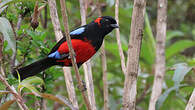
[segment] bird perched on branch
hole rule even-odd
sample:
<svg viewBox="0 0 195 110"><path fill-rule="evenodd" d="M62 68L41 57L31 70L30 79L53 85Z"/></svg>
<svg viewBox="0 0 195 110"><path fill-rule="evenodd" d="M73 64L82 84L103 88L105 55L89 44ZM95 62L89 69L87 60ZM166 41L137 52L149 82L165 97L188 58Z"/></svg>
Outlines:
<svg viewBox="0 0 195 110"><path fill-rule="evenodd" d="M101 16L103 17L99 17L90 23L86 25L80 27L70 32L71 40L72 45L75 52L76 62L79 68L84 62L85 62L91 58L98 50L101 47L104 37L114 29L119 27L117 24L116 20L109 16ZM44 58L31 64L21 68L17 69L13 72L13 75L17 78L19 73L21 80L22 80L28 77L33 76L42 71L50 67L55 65L66 66L72 66L72 63L69 55L69 51L68 46L66 41L66 37L63 37L52 49L50 53Z"/></svg>

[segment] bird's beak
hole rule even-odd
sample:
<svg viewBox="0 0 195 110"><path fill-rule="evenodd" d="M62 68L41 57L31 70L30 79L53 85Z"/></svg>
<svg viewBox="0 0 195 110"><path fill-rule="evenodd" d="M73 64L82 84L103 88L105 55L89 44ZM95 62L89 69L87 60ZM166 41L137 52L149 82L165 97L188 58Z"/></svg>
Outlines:
<svg viewBox="0 0 195 110"><path fill-rule="evenodd" d="M118 24L110 24L111 27L115 28L119 28Z"/></svg>

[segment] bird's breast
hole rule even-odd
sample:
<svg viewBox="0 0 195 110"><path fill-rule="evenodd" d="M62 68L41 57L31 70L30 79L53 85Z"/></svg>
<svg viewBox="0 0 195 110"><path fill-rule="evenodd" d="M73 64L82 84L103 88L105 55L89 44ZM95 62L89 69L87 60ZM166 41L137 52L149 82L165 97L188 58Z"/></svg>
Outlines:
<svg viewBox="0 0 195 110"><path fill-rule="evenodd" d="M91 43L91 41L85 40L76 39L72 39L72 41L71 39L72 45L76 55L75 58L76 56L76 62L81 64L85 62L91 58L96 52L95 48ZM63 42L65 43L62 43L58 49L58 51L60 54L69 53L69 51L68 47L67 42ZM71 66L72 64L70 59L67 58L62 60L57 60L57 62L64 62L64 66Z"/></svg>

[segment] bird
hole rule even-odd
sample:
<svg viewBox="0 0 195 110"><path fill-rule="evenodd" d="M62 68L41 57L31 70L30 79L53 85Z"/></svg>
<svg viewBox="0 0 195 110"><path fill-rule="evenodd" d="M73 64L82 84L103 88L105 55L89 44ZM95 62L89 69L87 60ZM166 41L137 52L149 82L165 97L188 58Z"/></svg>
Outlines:
<svg viewBox="0 0 195 110"><path fill-rule="evenodd" d="M85 62L88 60L98 51L102 44L105 36L110 33L113 29L118 28L119 28L119 26L114 18L110 16L101 16L87 24L79 27L69 33L71 40L72 45L75 52L76 63L77 63L78 68ZM35 75L43 71L48 68L56 65L61 66L66 66L71 67L72 65L71 59L69 55L69 51L65 35L51 50L49 54L44 58L24 67L18 68L20 69L15 69L12 73L14 77L18 78L18 73L19 75L21 80Z"/></svg>

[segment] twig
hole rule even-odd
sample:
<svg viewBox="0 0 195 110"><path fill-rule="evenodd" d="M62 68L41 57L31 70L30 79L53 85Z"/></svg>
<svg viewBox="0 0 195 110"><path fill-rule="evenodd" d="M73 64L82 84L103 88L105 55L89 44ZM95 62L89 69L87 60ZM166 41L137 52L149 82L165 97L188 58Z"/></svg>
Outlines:
<svg viewBox="0 0 195 110"><path fill-rule="evenodd" d="M160 95L161 95L163 83L165 71L166 71L165 62L165 51L166 33L166 22L167 16L166 12L167 8L167 0L158 0L158 9L157 22L157 26L156 47L156 59L155 72L155 76L153 85L152 92L149 105L149 110L155 110L155 108L156 102Z"/></svg>
<svg viewBox="0 0 195 110"><path fill-rule="evenodd" d="M19 13L17 25L17 30L19 30L22 22L22 15L20 14Z"/></svg>
<svg viewBox="0 0 195 110"><path fill-rule="evenodd" d="M94 89L93 81L92 72L90 60L88 61L83 65L84 67L85 78L86 82L86 86L89 100L91 105L90 105L92 109L92 110L96 110L97 109L96 106L95 98Z"/></svg>
<svg viewBox="0 0 195 110"><path fill-rule="evenodd" d="M63 70L66 75L64 75L66 83L66 85L69 97L70 101L71 101L75 108L79 109L79 108L76 96L75 91L74 85L73 82L71 73L71 69L68 67L64 67Z"/></svg>
<svg viewBox="0 0 195 110"><path fill-rule="evenodd" d="M48 22L47 17L47 5L45 6L45 10L44 17L45 15L44 20L44 26L43 26L46 30L47 26L47 20Z"/></svg>
<svg viewBox="0 0 195 110"><path fill-rule="evenodd" d="M60 24L57 11L56 6L56 1L54 0L48 0L49 10L50 8L50 14L52 22L54 28L55 36L56 40L59 41L62 37L63 39L63 35L61 31Z"/></svg>
<svg viewBox="0 0 195 110"><path fill-rule="evenodd" d="M11 71L13 71L15 66L16 59L17 51L17 41L16 43L15 47L16 45L15 51L13 51L13 54L10 62L11 64ZM10 22L11 24L11 26L13 30L15 41L17 37L14 26L12 22Z"/></svg>
<svg viewBox="0 0 195 110"><path fill-rule="evenodd" d="M3 56L3 38L0 33L0 64L2 62Z"/></svg>
<svg viewBox="0 0 195 110"><path fill-rule="evenodd" d="M108 90L107 75L107 64L106 60L105 45L103 41L101 49L101 58L102 64L103 78L102 76L103 82L103 90L104 104L104 110L109 110L109 105ZM97 2L98 15L101 16L102 15L101 10L100 4L99 0L95 1Z"/></svg>
<svg viewBox="0 0 195 110"><path fill-rule="evenodd" d="M145 97L146 96L149 89L150 89L150 85L146 85L141 95L141 96L136 99L136 103L137 105L142 102Z"/></svg>
<svg viewBox="0 0 195 110"><path fill-rule="evenodd" d="M87 61L87 62L83 64L85 78L87 91L89 100L91 105L91 109L94 110L96 110L96 105L94 91L93 79L92 74L92 69L90 60ZM80 4L81 21L81 25L85 25L86 23L86 6L85 8L86 3L85 0L79 0Z"/></svg>
<svg viewBox="0 0 195 110"><path fill-rule="evenodd" d="M64 27L65 29L65 33L68 45L70 57L71 57L72 65L76 73L76 77L78 81L79 85L78 85L82 93L82 95L83 97L88 110L91 110L90 103L85 91L85 88L81 78L80 75L77 64L76 63L75 54L72 46L71 39L69 34L68 19L67 15L66 10L65 0L60 0L61 9L63 20Z"/></svg>
<svg viewBox="0 0 195 110"><path fill-rule="evenodd" d="M56 4L55 0L48 0L49 7L50 11L50 14L52 22L54 29L56 40L59 41L63 36L63 35L60 28L60 23L58 17L56 6ZM76 97L75 90L73 82L71 73L70 68L68 68L64 67L63 70L66 84L68 93L70 100L75 108L79 109L78 104Z"/></svg>
<svg viewBox="0 0 195 110"><path fill-rule="evenodd" d="M0 79L1 81L8 89L14 96L19 106L22 110L28 110L28 108L25 104L20 94L17 93L14 87L10 86L3 76L0 74ZM5 74L3 69L1 66L0 70L1 69L2 74Z"/></svg>
<svg viewBox="0 0 195 110"><path fill-rule="evenodd" d="M146 4L145 0L135 0L134 3L132 16L130 36L131 36L129 40L128 51L127 69L127 74L125 74L124 92L123 99L123 110L135 110L136 96L137 91L136 88L137 78L139 66L139 58L141 45L142 35L143 37L144 20L145 8Z"/></svg>
<svg viewBox="0 0 195 110"><path fill-rule="evenodd" d="M194 89L189 100L185 109L186 110L194 110L195 106L195 89Z"/></svg>
<svg viewBox="0 0 195 110"><path fill-rule="evenodd" d="M126 66L125 63L125 59L122 47L120 37L120 33L119 28L116 28L116 37L119 51L121 62L121 67L124 74L128 73L127 72ZM119 23L119 19L118 15L119 11L119 0L116 0L115 3L115 18L117 22L118 25Z"/></svg>
<svg viewBox="0 0 195 110"><path fill-rule="evenodd" d="M105 49L104 45L105 47L104 43L104 41L101 48L102 53L101 51L101 55L102 64L103 78L103 83L104 97L104 110L109 110L109 103L108 94L108 90L107 75L107 65L106 58Z"/></svg>

